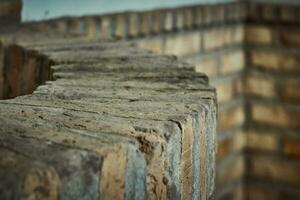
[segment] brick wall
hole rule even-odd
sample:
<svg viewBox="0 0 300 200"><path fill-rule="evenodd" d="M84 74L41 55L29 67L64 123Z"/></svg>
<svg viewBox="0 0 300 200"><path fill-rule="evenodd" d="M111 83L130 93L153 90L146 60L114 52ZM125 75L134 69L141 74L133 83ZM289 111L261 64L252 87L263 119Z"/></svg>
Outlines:
<svg viewBox="0 0 300 200"><path fill-rule="evenodd" d="M217 199L277 199L299 198L299 138L298 134L300 125L299 100L299 52L300 44L299 13L299 6L278 5L242 2L211 5L205 5L140 12L115 13L103 16L87 16L79 18L63 18L36 23L28 23L24 25L32 30L40 32L64 34L66 38L70 37L91 40L127 40L135 42L142 48L162 54L172 54L189 63L193 64L197 72L204 72L209 76L211 84L217 88L218 101L219 105L218 121L217 184ZM38 42L22 35L12 39L24 44Z"/></svg>
<svg viewBox="0 0 300 200"><path fill-rule="evenodd" d="M22 1L20 0L0 0L0 26L1 24L0 30L4 30L8 28L7 27L20 24L21 18Z"/></svg>
<svg viewBox="0 0 300 200"><path fill-rule="evenodd" d="M286 6L259 4L252 4L248 7L251 14L247 20L247 26L245 31L247 63L245 83L245 98L247 102L247 123L246 127L247 149L246 153L247 161L247 177L246 179L248 199L300 199L300 194L299 190L300 186L300 139L299 135L300 127L300 100L299 96L300 86L300 51L299 6Z"/></svg>
<svg viewBox="0 0 300 200"><path fill-rule="evenodd" d="M37 23L30 23L26 25L36 30L61 33L68 37L83 37L89 40L129 40L137 43L140 47L157 53L177 56L182 60L194 65L197 72L204 72L209 76L211 84L217 88L219 108L218 130L217 177L217 198L239 197L242 193L242 184L245 171L245 165L243 153L244 140L243 129L245 118L242 84L244 78L245 58L243 49L244 33L244 27L243 20L245 16L245 5L237 3L232 3L228 4L204 5L189 7L184 7L173 9L166 9L143 12L137 12L119 13L102 16L87 16L80 18L63 18Z"/></svg>

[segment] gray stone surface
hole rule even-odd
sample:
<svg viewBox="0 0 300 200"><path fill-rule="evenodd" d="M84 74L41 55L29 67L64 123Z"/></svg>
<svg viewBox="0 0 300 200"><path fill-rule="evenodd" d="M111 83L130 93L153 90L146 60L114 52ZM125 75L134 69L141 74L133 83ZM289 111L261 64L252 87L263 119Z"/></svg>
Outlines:
<svg viewBox="0 0 300 200"><path fill-rule="evenodd" d="M9 169L5 168L6 161L0 161L0 171L7 172L2 174L6 181L0 181L0 189L7 191L3 199L9 199L14 194L18 198L37 197L44 194L35 192L35 175L31 175L31 170L39 170L46 174L38 184L41 188L51 191L52 199L197 199L213 199L215 172L215 149L216 103L215 90L208 85L208 78L203 74L194 72L193 67L170 56L159 56L137 48L129 43L88 43L67 41L63 43L25 44L25 51L35 52L37 58L43 57L48 59L43 69L43 62L38 62L43 76L51 71L52 80L37 88L33 94L0 101L0 152L10 154L12 159L26 170L21 172L19 167ZM28 189L21 187L26 176L29 176ZM11 173L15 173L14 187L8 189L12 179Z"/></svg>

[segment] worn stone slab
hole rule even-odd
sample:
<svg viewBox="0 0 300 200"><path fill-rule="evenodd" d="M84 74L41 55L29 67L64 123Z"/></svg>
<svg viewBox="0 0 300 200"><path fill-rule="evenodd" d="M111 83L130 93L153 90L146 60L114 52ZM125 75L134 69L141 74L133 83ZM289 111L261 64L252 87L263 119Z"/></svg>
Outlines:
<svg viewBox="0 0 300 200"><path fill-rule="evenodd" d="M93 153L100 158L103 162L98 183L94 183L93 187L98 184L101 198L106 199L145 199L145 188L147 188L147 199L213 199L215 171L215 141L216 107L215 90L208 86L208 79L206 75L194 72L191 66L185 63L177 61L175 57L169 56L159 56L137 48L129 43L98 43L94 44L82 42L75 43L69 42L52 44L26 45L37 57L42 57L48 66L52 65L52 77L56 80L47 83L36 90L34 94L0 102L0 122L3 122L3 143L19 141L18 149L33 150L24 146L19 138L23 137L41 146L47 141L63 147L70 151ZM38 162L48 166L49 161L52 157L45 159L41 156L36 156ZM39 63L39 70L43 70L43 64ZM11 135L6 133L12 127ZM22 127L20 131L13 126ZM58 173L58 179L63 177ZM144 180L147 186L143 187ZM40 145L37 141L43 141ZM133 162L137 157L137 163ZM48 144L47 148L52 149Z"/></svg>
<svg viewBox="0 0 300 200"><path fill-rule="evenodd" d="M51 164L51 168L56 167L63 171L56 172L61 186L65 177L64 182L71 187L73 176L69 176L71 172L67 173L67 171L59 168L70 168L66 160L70 159L70 165L76 165L79 160L75 161L76 156L70 154L69 152L82 150L85 154L80 157L87 160L86 167L91 167L92 173L98 173L99 176L92 175L90 179L85 168L82 172L82 179L89 181L91 185L89 186L82 180L76 180L76 177L81 178L77 174L74 181L76 187L70 190L70 188L61 188L59 192L66 199L82 198L83 199L91 199L85 188L82 189L81 196L78 196L80 192L78 187L80 187L79 183L83 184L82 187L86 187L93 190L94 195L99 195L92 198L93 199L101 198L106 199L114 198L115 199L143 199L146 193L145 186L146 179L145 174L145 167L146 163L137 150L128 140L122 141L121 137L113 138L111 136L97 137L90 134L82 132L59 130L51 126L46 127L41 125L38 121L31 122L27 122L23 120L15 119L11 120L0 117L1 127L0 129L1 133L0 146L5 145L9 140L12 144L6 146L19 152L26 153L26 150L30 151L27 156L32 156L42 163ZM102 164L96 165L91 163L96 161L95 159L89 160L87 153L88 152L93 156L97 155ZM52 148L47 154L37 151L39 148L42 150L53 143L57 146ZM67 153L66 158L63 158L64 154L59 150L64 148ZM16 145L17 140L21 143L27 141L25 144ZM1 186L5 186L6 182L1 182ZM138 184L137 188L132 187L133 184ZM113 165L116 161L120 165ZM115 192L116 188L119 192L117 195ZM30 145L35 148L30 150ZM62 160L67 165L61 164ZM82 160L78 165L83 165ZM81 173L78 171L74 171L74 173ZM92 180L97 181L92 184ZM100 169L96 169L99 165ZM31 137L31 142L28 141ZM57 199L60 199L60 194Z"/></svg>

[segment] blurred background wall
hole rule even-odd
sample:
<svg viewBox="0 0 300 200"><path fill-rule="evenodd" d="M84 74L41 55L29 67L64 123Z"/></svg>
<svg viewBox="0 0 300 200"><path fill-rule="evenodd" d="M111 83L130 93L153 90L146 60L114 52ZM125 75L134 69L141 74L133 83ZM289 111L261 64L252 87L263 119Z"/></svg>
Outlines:
<svg viewBox="0 0 300 200"><path fill-rule="evenodd" d="M152 1L144 0L127 0L123 1L117 0L64 0L65 1L57 0L44 1L38 0L23 0L23 6L22 17L23 21L42 20L63 16L69 15L70 16L77 16L109 13L122 11L129 10L146 10L158 8L171 7L176 7L186 5L205 4L210 3L227 2L231 2L235 0L150 0Z"/></svg>

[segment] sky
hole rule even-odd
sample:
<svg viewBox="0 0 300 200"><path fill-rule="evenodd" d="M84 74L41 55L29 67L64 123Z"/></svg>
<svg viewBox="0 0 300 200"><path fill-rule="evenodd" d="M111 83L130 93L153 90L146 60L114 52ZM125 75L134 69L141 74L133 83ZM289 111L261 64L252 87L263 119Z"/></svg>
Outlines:
<svg viewBox="0 0 300 200"><path fill-rule="evenodd" d="M173 7L181 5L187 5L203 3L230 2L234 0L23 0L23 8L22 17L23 21L43 20L63 16L78 16L96 14L102 14L112 12L124 11L131 10L146 10L161 7Z"/></svg>

